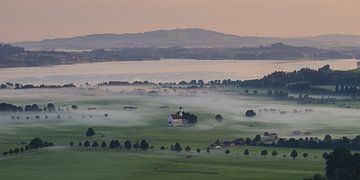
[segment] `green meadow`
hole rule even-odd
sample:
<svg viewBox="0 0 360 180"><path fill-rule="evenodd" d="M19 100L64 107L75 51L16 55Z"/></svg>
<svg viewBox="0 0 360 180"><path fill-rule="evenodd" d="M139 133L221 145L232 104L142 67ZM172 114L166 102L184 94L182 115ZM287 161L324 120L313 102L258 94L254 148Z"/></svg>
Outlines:
<svg viewBox="0 0 360 180"><path fill-rule="evenodd" d="M293 149L287 148L257 147L233 147L216 150L212 149L209 154L204 150L218 139L222 141L248 137L253 138L258 134L269 132L277 133L281 137L293 137L293 131L307 132L314 136L322 138L327 134L337 137L347 136L354 137L358 132L360 122L358 118L360 114L357 109L345 109L336 107L299 105L293 102L275 100L263 97L235 95L227 95L212 92L185 94L133 95L101 90L85 91L86 90L43 90L33 91L21 90L13 92L4 91L0 92L2 102L12 103L17 105L34 104L44 105L51 102L65 110L60 112L18 113L3 113L0 117L0 152L7 151L11 148L22 147L21 142L29 142L34 136L55 143L55 146L7 156L0 156L0 179L119 179L255 179L301 179L315 174L324 172L325 163L321 156L323 152L331 150L297 149L299 156L294 160L289 157L290 153ZM78 147L77 143L85 140L109 143L111 139L118 139L123 147L124 140L130 140L134 142L146 139L153 148L145 152L132 150L128 151L123 148L118 150ZM185 111L198 115L198 125L185 127L167 127L167 119L170 114L176 112L181 105ZM161 145L167 147L178 142L180 143L183 149L188 145L193 149L189 152L172 152L168 150L160 150ZM85 138L85 130L90 127L95 128L96 136L89 138ZM252 118L245 117L244 112L249 109L256 109L257 115ZM215 114L220 114L225 118L221 123L214 119ZM124 110L123 106L136 106L137 110ZM259 153L265 149L270 153L264 158ZM273 150L279 152L277 157L270 156ZM72 105L77 105L80 109L74 110L68 108ZM248 148L251 154L246 156L242 153ZM19 119L12 120L10 116L19 116ZM310 155L306 158L302 157L303 152ZM230 154L225 154L226 149L230 150ZM286 110L286 115L278 112ZM69 146L70 142L74 142L75 146ZM201 149L200 153L195 152L197 148ZM304 111L311 108L311 112ZM97 108L89 111L88 108ZM34 117L40 115L39 119Z"/></svg>

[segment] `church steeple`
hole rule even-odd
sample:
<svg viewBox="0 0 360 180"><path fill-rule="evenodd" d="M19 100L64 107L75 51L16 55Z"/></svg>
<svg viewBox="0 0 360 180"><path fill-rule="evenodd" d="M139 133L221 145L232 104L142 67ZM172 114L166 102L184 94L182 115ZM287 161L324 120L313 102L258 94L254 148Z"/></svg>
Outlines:
<svg viewBox="0 0 360 180"><path fill-rule="evenodd" d="M180 105L179 110L179 116L182 117L183 115L182 107Z"/></svg>

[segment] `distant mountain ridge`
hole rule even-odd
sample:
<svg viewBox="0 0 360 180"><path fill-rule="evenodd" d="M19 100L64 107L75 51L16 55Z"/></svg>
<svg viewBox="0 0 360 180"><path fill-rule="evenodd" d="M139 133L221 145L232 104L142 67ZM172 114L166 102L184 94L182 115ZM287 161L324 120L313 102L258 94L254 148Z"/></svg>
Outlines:
<svg viewBox="0 0 360 180"><path fill-rule="evenodd" d="M315 36L311 37L291 38L258 37L252 36L240 36L222 33L214 31L192 28L194 29L185 29L163 30L152 31L141 33L111 34L93 34L81 36L66 38L48 39L40 41L32 41L12 43L14 45L20 46L27 49L38 50L82 50L105 49L127 48L136 47L144 48L149 47L157 47L161 48L176 47L201 48L223 48L236 47L234 48L248 47L265 46L279 42L294 46L306 46L326 49L344 47L360 47L360 36L352 35L343 35L339 34Z"/></svg>

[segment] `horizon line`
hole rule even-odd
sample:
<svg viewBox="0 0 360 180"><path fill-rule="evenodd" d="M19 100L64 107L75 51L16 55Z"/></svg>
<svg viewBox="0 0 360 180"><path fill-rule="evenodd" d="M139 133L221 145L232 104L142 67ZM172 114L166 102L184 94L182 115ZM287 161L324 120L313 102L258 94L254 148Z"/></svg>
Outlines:
<svg viewBox="0 0 360 180"><path fill-rule="evenodd" d="M276 38L280 39L293 38L307 38L323 36L334 35L356 36L360 36L360 35L356 34L336 33L328 33L312 35L296 36L285 36L287 37L271 36L251 35L243 35L218 31L205 28L200 28L194 27L190 28L184 27L180 27L178 28L174 28L154 29L145 31L131 32L120 33L112 32L92 33L87 33L70 36L56 37L51 37L33 40L25 40L9 42L4 41L3 43L6 44L24 43L27 42L39 42L49 40L57 40L62 39L77 38L95 35L121 35L140 34L149 33L159 31L165 31L186 30L202 30L207 31L224 34L225 35L229 35L241 37L249 37L270 38Z"/></svg>

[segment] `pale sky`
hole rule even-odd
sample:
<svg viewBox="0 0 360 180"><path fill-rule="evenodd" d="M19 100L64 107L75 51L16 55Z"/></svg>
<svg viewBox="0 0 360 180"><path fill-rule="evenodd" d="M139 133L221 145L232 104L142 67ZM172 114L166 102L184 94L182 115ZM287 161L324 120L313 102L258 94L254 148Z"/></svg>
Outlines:
<svg viewBox="0 0 360 180"><path fill-rule="evenodd" d="M293 37L335 33L340 34L360 34L360 0L0 0L0 42L9 42L29 40L38 40L47 38L68 37L96 33L117 33L140 32L162 29L187 28L201 28L239 35L256 36L262 36Z"/></svg>

